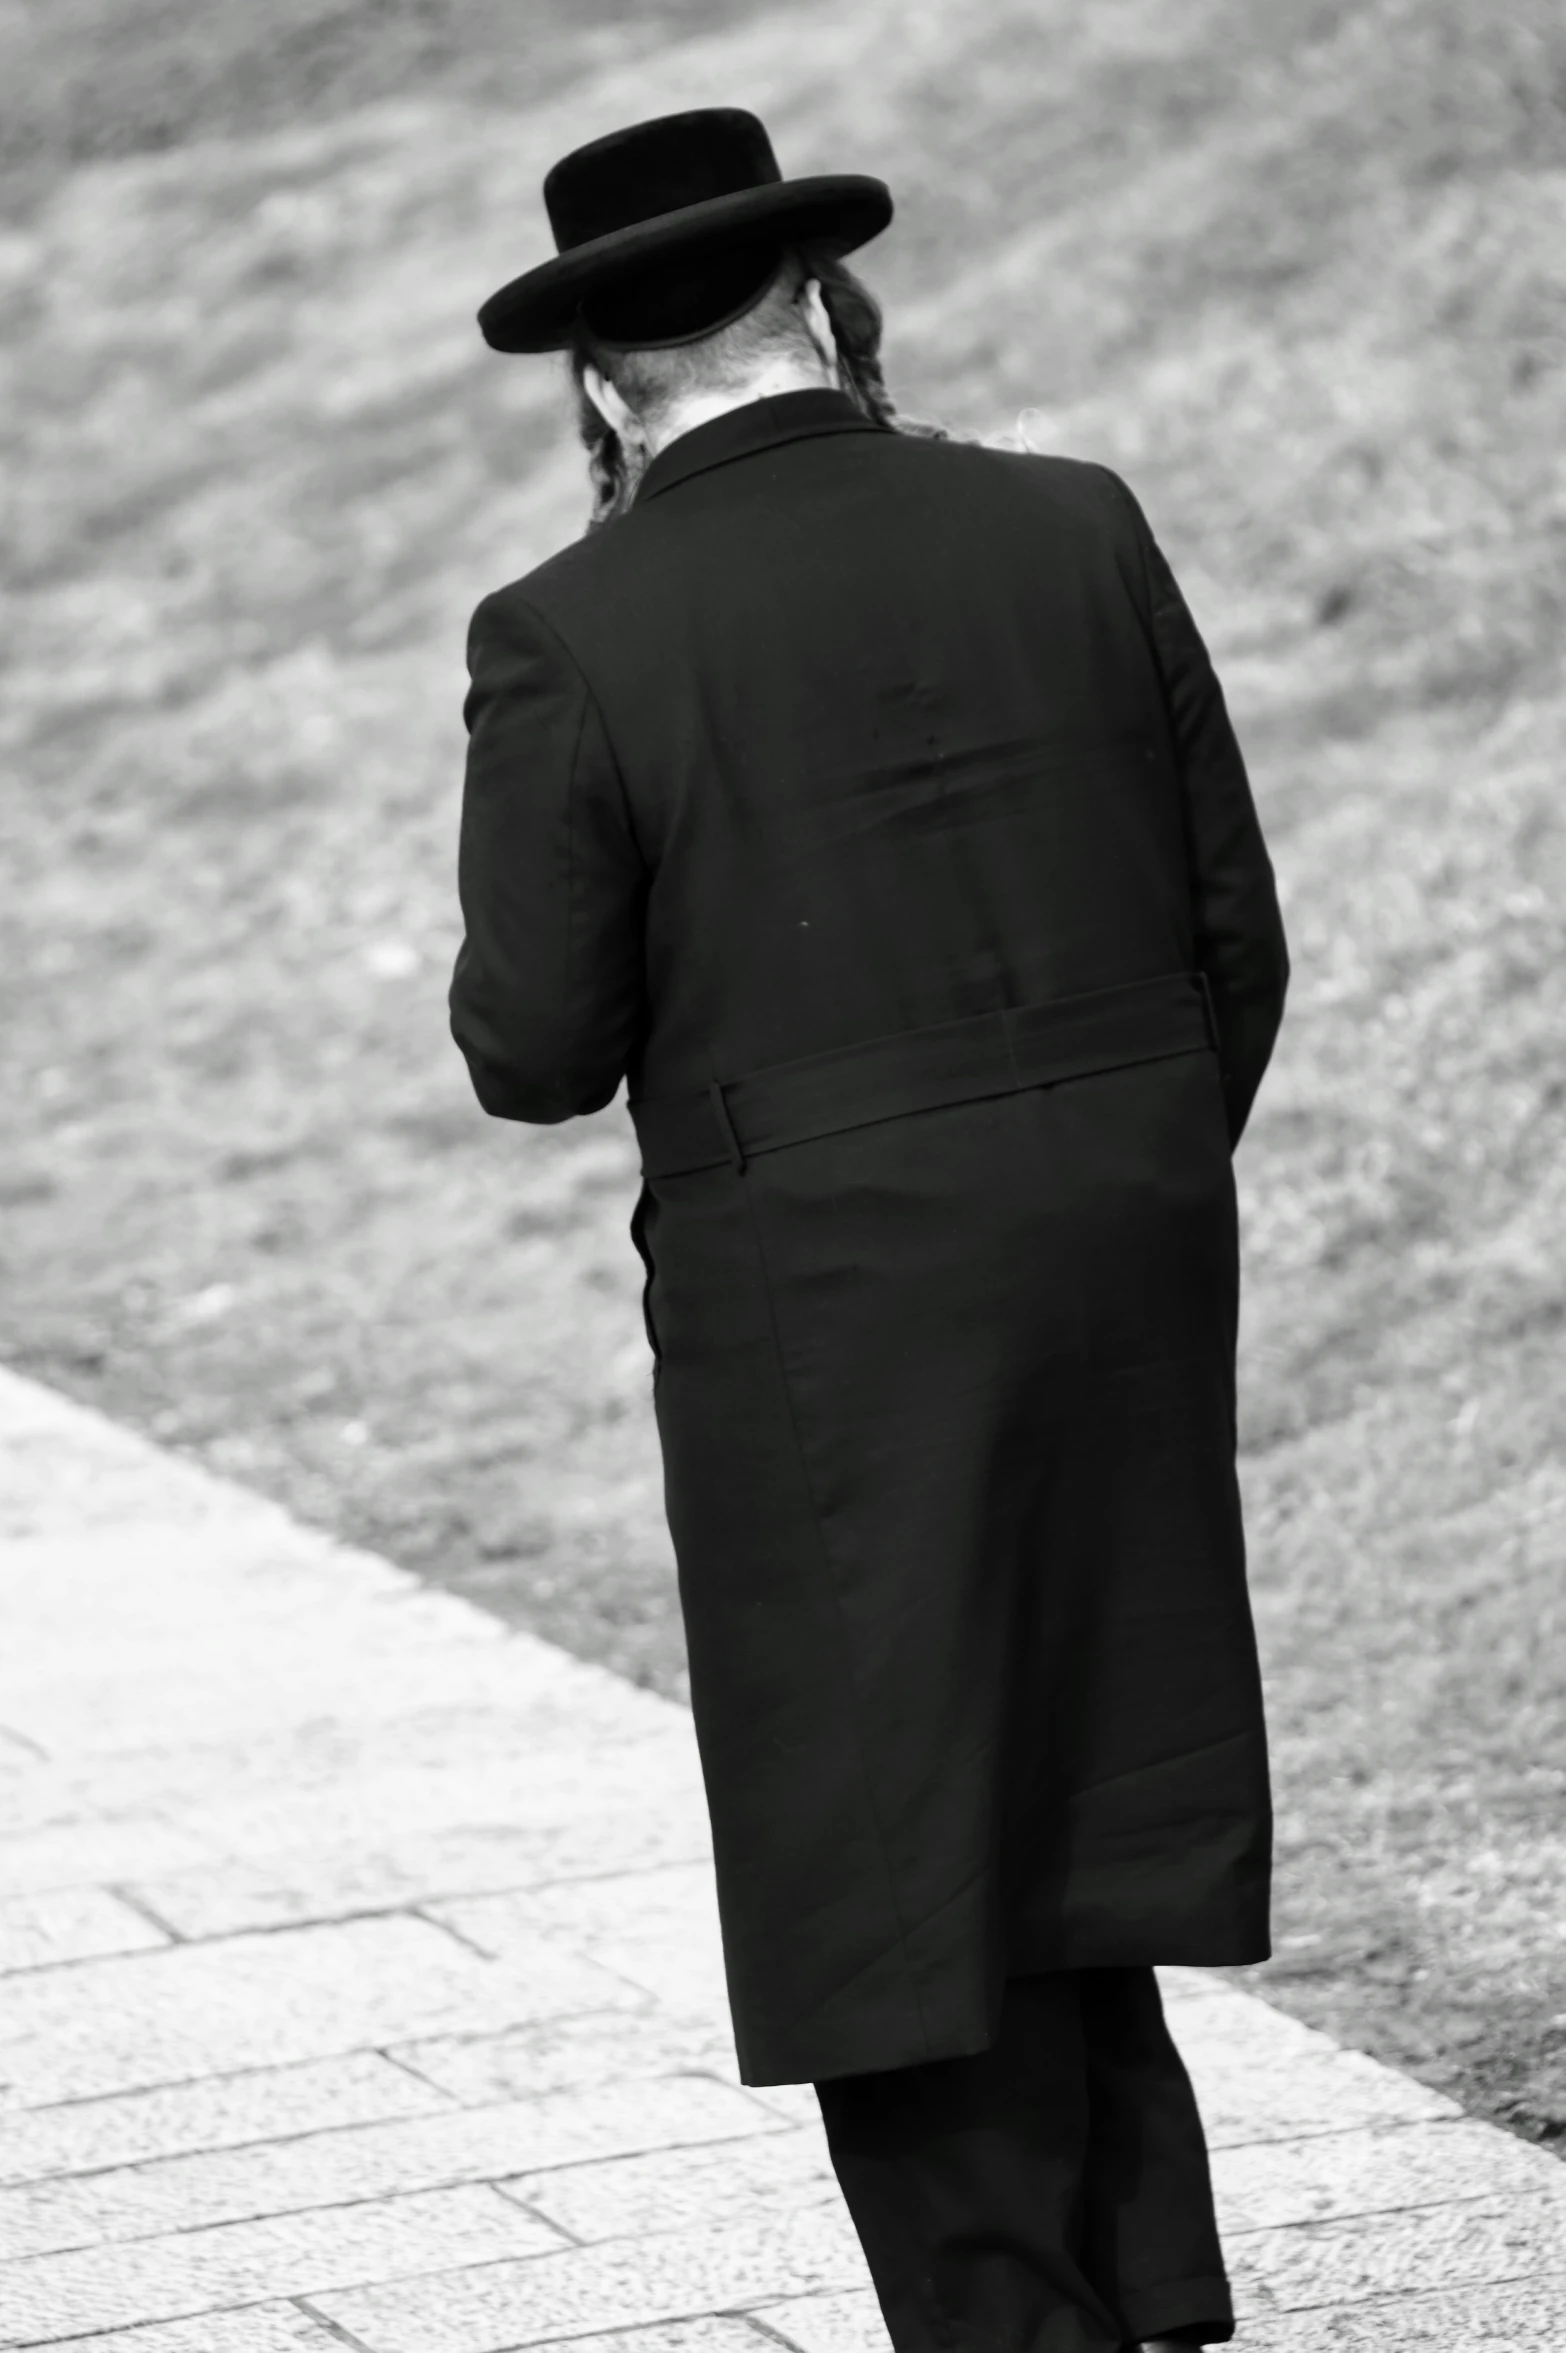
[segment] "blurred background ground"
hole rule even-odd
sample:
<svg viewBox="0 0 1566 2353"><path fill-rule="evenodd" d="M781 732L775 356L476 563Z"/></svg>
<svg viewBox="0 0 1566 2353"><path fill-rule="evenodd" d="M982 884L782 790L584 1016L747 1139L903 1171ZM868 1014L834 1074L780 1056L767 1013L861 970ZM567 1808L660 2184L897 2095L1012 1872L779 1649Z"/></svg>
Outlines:
<svg viewBox="0 0 1566 2353"><path fill-rule="evenodd" d="M486 1124L446 1034L465 619L478 596L580 529L584 492L554 368L488 356L471 323L481 296L545 249L537 183L555 154L626 119L692 103L747 102L766 114L787 169L869 168L894 182L900 219L863 263L890 306L890 376L909 409L992 432L1030 406L1034 441L1113 464L1137 485L1218 653L1276 851L1297 967L1289 1023L1240 1161L1248 1256L1243 1371L1245 1476L1280 1799L1276 1960L1248 1977L1273 1999L1529 2135L1566 2148L1566 1456L1566 795L1566 435L1566 25L1554 0L1477 12L1458 0L797 0L785 8L479 1L0 0L0 418L8 510L3 559L4 1351L9 1360L588 1657L683 1697L683 1654L629 1239L636 1159L622 1108L555 1132Z"/></svg>

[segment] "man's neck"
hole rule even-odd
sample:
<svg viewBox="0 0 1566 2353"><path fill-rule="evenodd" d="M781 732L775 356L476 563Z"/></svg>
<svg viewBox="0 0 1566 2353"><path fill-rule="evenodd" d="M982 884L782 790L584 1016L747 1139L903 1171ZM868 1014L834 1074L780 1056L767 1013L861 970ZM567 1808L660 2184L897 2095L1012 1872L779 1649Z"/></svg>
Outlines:
<svg viewBox="0 0 1566 2353"><path fill-rule="evenodd" d="M837 389L835 373L828 371L824 364L814 370L794 360L782 360L766 368L739 389L694 396L668 412L648 438L648 455L653 457L681 435L721 415L761 399L795 391Z"/></svg>

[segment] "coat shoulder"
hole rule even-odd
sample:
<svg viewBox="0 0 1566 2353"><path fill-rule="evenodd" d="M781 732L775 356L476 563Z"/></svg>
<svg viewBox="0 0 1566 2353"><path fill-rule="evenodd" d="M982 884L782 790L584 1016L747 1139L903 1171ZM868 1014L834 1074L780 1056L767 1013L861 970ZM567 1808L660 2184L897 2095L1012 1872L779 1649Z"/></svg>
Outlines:
<svg viewBox="0 0 1566 2353"><path fill-rule="evenodd" d="M1112 545L1120 559L1139 571L1145 526L1139 502L1122 477L1096 460L1017 447L1004 441L896 435L881 443L894 469L903 470L937 506L950 503L992 520L1002 530L1008 521L1030 529L1045 520L1053 530Z"/></svg>
<svg viewBox="0 0 1566 2353"><path fill-rule="evenodd" d="M1130 489L1114 471L1096 461L969 439L890 433L855 437L851 446L868 465L884 467L893 486L900 480L907 495L929 502L936 513L950 505L990 515L1000 531L1023 515L1047 515L1053 525L1113 543L1118 554L1137 564L1141 511ZM638 505L608 524L568 544L480 600L469 635L523 636L549 642L570 659L586 658L598 641L603 614L639 582L662 578L671 533L678 542L685 513L677 497Z"/></svg>
<svg viewBox="0 0 1566 2353"><path fill-rule="evenodd" d="M473 612L471 629L475 631L490 627L529 634L561 635L564 618L586 593L590 598L595 581L603 575L604 544L613 534L607 530L589 539L570 543L524 573L484 595Z"/></svg>
<svg viewBox="0 0 1566 2353"><path fill-rule="evenodd" d="M1120 531L1132 523L1138 511L1136 500L1121 477L1101 462L1054 453L1044 453L987 443L980 445L983 455L1005 475L1009 489L1024 489L1090 524Z"/></svg>

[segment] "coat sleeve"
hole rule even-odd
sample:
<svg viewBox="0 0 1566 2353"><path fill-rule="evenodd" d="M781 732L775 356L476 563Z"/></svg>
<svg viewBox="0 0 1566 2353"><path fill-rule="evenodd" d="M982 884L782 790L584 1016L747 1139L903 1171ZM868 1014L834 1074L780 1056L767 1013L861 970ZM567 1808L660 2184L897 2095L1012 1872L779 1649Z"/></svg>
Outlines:
<svg viewBox="0 0 1566 2353"><path fill-rule="evenodd" d="M613 1097L643 1027L645 866L635 839L620 777L594 697L570 652L540 614L503 591L476 609L468 640L469 691L464 712L469 738L458 853L458 885L465 930L450 989L451 1026L483 1109L497 1117L549 1124L603 1108Z"/></svg>
<svg viewBox="0 0 1566 2353"><path fill-rule="evenodd" d="M1210 657L1186 601L1138 503L1124 484L1111 477L1131 519L1137 541L1142 605L1160 675L1176 755L1191 886L1197 963L1210 987L1218 1031L1231 1144L1239 1142L1281 1025L1290 967L1276 884L1243 759Z"/></svg>

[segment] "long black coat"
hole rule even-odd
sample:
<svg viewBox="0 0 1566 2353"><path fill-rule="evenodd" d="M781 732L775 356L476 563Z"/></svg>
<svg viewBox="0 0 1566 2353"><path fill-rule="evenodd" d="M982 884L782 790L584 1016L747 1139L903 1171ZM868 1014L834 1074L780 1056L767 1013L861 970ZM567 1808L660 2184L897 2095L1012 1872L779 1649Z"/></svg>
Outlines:
<svg viewBox="0 0 1566 2353"><path fill-rule="evenodd" d="M636 1212L661 1436L741 2071L754 2084L885 2068L987 2047L1005 1974L1065 1965L1247 1962L1267 1955L1271 1810L1235 1467L1236 1220L1231 1158L1280 1022L1288 965L1271 868L1221 694L1197 630L1129 490L1099 466L887 433L830 390L761 400L689 431L654 458L630 513L482 602L473 621L460 885L467 932L452 986L453 1027L488 1112L546 1124L606 1106L624 1077L639 1119L680 1098L720 1133L701 1089L837 1050L1172 975L1205 975L1222 1055L1195 1046L869 1120L645 1181Z"/></svg>

